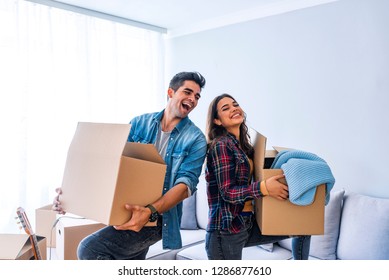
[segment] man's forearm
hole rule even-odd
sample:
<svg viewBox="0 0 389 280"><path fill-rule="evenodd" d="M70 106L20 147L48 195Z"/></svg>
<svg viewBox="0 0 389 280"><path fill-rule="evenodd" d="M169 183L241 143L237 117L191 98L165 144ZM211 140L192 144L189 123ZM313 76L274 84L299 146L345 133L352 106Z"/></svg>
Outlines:
<svg viewBox="0 0 389 280"><path fill-rule="evenodd" d="M188 188L186 184L180 183L179 183L162 196L162 197L153 203L152 204L157 210L159 213L163 213L167 211L188 197Z"/></svg>

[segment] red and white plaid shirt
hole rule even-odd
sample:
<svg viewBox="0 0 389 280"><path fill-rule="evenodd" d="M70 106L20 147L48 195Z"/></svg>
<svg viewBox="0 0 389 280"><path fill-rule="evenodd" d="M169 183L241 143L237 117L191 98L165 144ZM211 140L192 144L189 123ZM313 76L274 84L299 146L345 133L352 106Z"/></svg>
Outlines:
<svg viewBox="0 0 389 280"><path fill-rule="evenodd" d="M239 141L231 134L219 138L211 146L208 151L205 177L207 182L207 189L209 209L209 217L207 231L220 230L227 231L231 233L236 233L240 231L244 224L244 220L240 214L243 209L245 201L263 196L260 190L260 182L251 182L249 158L239 146Z"/></svg>

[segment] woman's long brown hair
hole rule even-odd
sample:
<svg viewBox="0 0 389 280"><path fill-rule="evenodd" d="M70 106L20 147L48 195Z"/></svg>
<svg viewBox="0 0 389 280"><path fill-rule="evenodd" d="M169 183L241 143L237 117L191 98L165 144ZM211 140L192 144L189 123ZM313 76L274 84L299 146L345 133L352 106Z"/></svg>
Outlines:
<svg viewBox="0 0 389 280"><path fill-rule="evenodd" d="M232 99L236 102L235 98L230 95L226 93L224 93L212 99L214 100L209 104L206 126L206 135L207 139L208 147L211 147L217 138L228 134L227 130L223 126L215 124L214 120L219 118L217 110L217 106L220 100L227 97ZM240 136L238 140L242 149L250 159L251 157L252 159L254 150L250 142L250 137L248 133L248 128L246 124L246 114L244 114L244 120L240 126Z"/></svg>

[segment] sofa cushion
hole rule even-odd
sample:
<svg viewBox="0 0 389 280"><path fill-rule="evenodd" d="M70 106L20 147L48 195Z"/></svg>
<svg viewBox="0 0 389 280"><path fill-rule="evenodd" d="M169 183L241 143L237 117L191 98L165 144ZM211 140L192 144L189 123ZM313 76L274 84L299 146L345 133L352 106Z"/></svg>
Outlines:
<svg viewBox="0 0 389 280"><path fill-rule="evenodd" d="M198 229L197 223L196 212L196 196L197 192L196 192L189 197L185 199L182 203L183 204L181 222L181 229L191 230Z"/></svg>
<svg viewBox="0 0 389 280"><path fill-rule="evenodd" d="M330 200L325 209L325 214L324 235L315 235L311 237L310 255L315 257L319 259L332 260L336 259L336 252L340 226L341 218L342 206L345 190L335 191L331 192L330 196Z"/></svg>
<svg viewBox="0 0 389 280"><path fill-rule="evenodd" d="M199 183L197 187L196 206L196 215L198 226L201 229L206 229L208 221L208 213L209 209L207 197L206 181L203 173L199 178Z"/></svg>
<svg viewBox="0 0 389 280"><path fill-rule="evenodd" d="M166 249L162 249L162 240L161 240L149 247L149 249L148 253L146 257L148 259L176 259L176 254L182 249L172 250ZM201 243L205 240L205 234L206 234L205 230L197 229L199 230L182 230L180 231L182 239L182 243L183 247L181 248L186 248L186 247Z"/></svg>
<svg viewBox="0 0 389 280"><path fill-rule="evenodd" d="M268 244L264 244L258 245L260 248L269 252L273 252L273 250L274 244L272 243L266 243Z"/></svg>
<svg viewBox="0 0 389 280"><path fill-rule="evenodd" d="M330 195L330 201L325 207L324 235L313 235L311 238L310 255L318 259L332 260L336 259L336 252L341 218L342 204L343 199L345 191L341 190L339 191L332 191ZM287 239L279 242L280 246L291 250L291 239Z"/></svg>
<svg viewBox="0 0 389 280"><path fill-rule="evenodd" d="M251 247L243 248L242 257L243 260L286 260L291 258L291 252L279 246L274 246L273 252L269 252L260 248L257 246L253 246ZM201 243L187 248L177 253L177 260L207 260L207 255L205 249L205 243Z"/></svg>
<svg viewBox="0 0 389 280"><path fill-rule="evenodd" d="M348 260L368 260L366 259L375 260L389 260L389 199L377 198L354 193L346 193L343 207L337 255L339 259Z"/></svg>
<svg viewBox="0 0 389 280"><path fill-rule="evenodd" d="M177 253L176 258L178 260L208 260L205 249L205 244L204 242L193 246L189 246L189 247L184 249Z"/></svg>
<svg viewBox="0 0 389 280"><path fill-rule="evenodd" d="M286 249L276 245L273 245L271 251L265 250L262 247L258 246L247 247L243 249L243 254L242 259L245 260L287 260L292 258L292 256L291 251L287 250Z"/></svg>

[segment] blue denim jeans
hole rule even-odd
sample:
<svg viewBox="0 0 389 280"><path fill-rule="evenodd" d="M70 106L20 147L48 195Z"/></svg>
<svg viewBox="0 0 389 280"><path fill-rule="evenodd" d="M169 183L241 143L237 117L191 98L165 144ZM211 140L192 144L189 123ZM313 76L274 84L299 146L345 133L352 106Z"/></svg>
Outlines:
<svg viewBox="0 0 389 280"><path fill-rule="evenodd" d="M79 244L77 253L79 260L144 260L150 246L158 241L162 239L162 226L160 225L153 227L143 227L141 231L137 232L126 230L116 230L113 226L108 226L84 238Z"/></svg>
<svg viewBox="0 0 389 280"><path fill-rule="evenodd" d="M242 260L242 251L244 247L256 246L261 244L272 243L285 239L290 238L290 236L276 236L262 235L260 230L255 220L254 216L244 216L245 224L245 229L238 233L231 233L224 231L215 231L207 232L206 237L206 248L208 259L213 260ZM297 236L292 238L292 254L294 259L299 260L304 260L308 259L309 253L311 236Z"/></svg>

